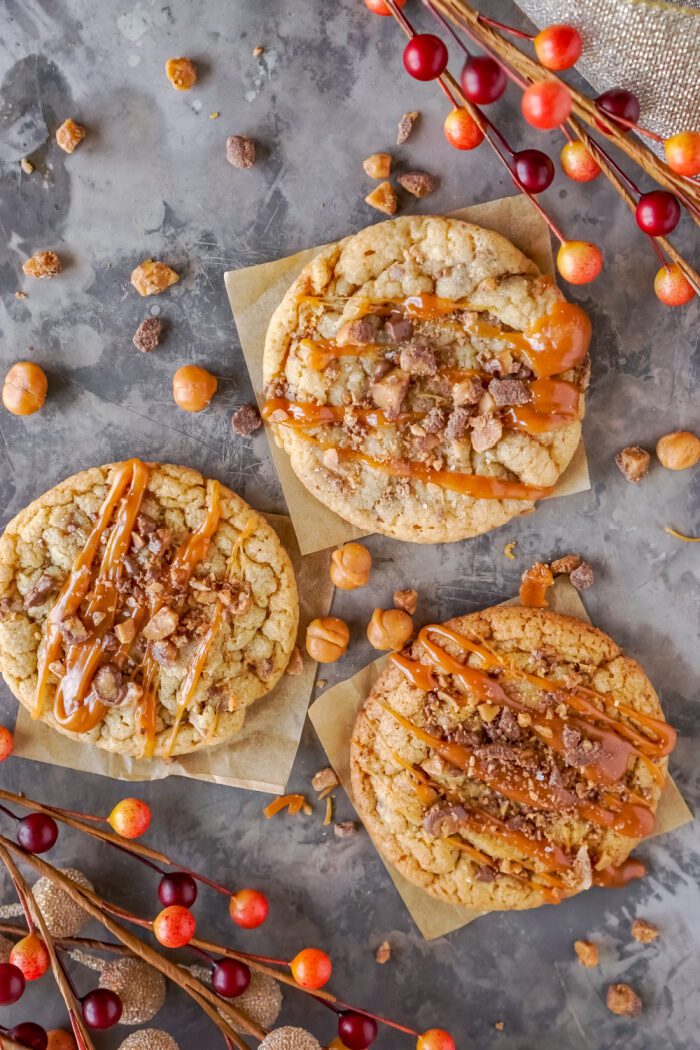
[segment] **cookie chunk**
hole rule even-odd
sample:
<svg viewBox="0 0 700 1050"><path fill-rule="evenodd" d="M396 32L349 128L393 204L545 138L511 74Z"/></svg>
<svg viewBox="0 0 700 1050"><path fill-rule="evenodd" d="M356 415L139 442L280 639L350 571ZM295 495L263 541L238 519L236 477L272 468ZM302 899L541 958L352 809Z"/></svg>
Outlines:
<svg viewBox="0 0 700 1050"><path fill-rule="evenodd" d="M352 786L357 809L378 848L407 879L443 901L481 909L522 909L558 901L595 885L619 885L642 872L637 864L623 865L638 841L651 833L668 757L675 743L675 732L665 723L657 695L638 663L625 656L610 638L587 623L542 609L499 607L424 628L410 647L393 656L358 714L351 744Z"/></svg>
<svg viewBox="0 0 700 1050"><path fill-rule="evenodd" d="M233 492L186 467L131 461L90 469L71 477L35 501L10 522L0 540L0 671L16 698L35 715L62 732L112 752L135 756L175 756L230 739L242 729L247 706L273 689L289 662L297 633L298 605L295 579L289 558L269 524Z"/></svg>
<svg viewBox="0 0 700 1050"><path fill-rule="evenodd" d="M262 411L277 443L288 453L293 470L312 494L346 520L364 529L416 542L453 541L486 532L531 509L536 501L551 493L579 444L584 403L583 386L591 324L581 308L565 302L555 283L500 235L451 218L408 216L381 223L326 248L301 272L271 319L264 355L264 379L269 398ZM453 424L432 429L435 414Z"/></svg>

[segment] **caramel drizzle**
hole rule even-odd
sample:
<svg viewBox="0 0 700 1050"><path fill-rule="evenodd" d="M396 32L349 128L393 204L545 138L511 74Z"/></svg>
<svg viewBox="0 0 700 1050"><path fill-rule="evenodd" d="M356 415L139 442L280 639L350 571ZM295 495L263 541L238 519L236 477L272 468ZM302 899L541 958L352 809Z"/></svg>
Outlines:
<svg viewBox="0 0 700 1050"><path fill-rule="evenodd" d="M298 435L325 451L333 448L341 460L362 463L370 468L393 477L408 478L426 484L432 484L477 499L487 499L527 501L534 501L544 498L553 492L553 487L538 487L499 478L435 469L413 461L396 460L380 460L353 449L338 446L320 440L301 431Z"/></svg>
<svg viewBox="0 0 700 1050"><path fill-rule="evenodd" d="M284 421L276 421L280 424L296 428L315 427L342 423L348 408L344 406L317 405L309 402L295 402L280 397L266 401L261 413L266 422L275 411L284 411L290 418ZM369 427L380 428L423 419L424 413L402 413L391 419L387 418L384 412L378 409L357 408L353 407L351 410L354 417Z"/></svg>

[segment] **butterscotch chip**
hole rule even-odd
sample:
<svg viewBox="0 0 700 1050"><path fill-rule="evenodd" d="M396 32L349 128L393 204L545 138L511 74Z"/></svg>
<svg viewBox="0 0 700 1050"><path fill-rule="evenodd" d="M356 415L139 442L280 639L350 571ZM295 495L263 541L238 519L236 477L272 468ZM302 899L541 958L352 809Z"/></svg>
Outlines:
<svg viewBox="0 0 700 1050"><path fill-rule="evenodd" d="M131 283L141 296L158 295L180 280L179 275L170 267L160 261L147 259L133 270L131 274Z"/></svg>
<svg viewBox="0 0 700 1050"><path fill-rule="evenodd" d="M48 279L55 277L61 272L62 267L60 258L55 252L46 250L36 253L23 263L23 272L27 275L35 278Z"/></svg>
<svg viewBox="0 0 700 1050"><path fill-rule="evenodd" d="M550 564L550 569L554 575L563 574L568 575L575 570L581 565L583 560L581 556L577 554L570 554L554 560Z"/></svg>
<svg viewBox="0 0 700 1050"><path fill-rule="evenodd" d="M397 196L393 187L389 181L384 181L365 197L365 203L385 214L391 216L395 214L398 204Z"/></svg>
<svg viewBox="0 0 700 1050"><path fill-rule="evenodd" d="M408 192L418 198L423 198L435 191L437 187L437 180L432 176L425 172L417 171L402 174L397 177L397 182Z"/></svg>
<svg viewBox="0 0 700 1050"><path fill-rule="evenodd" d="M420 117L419 111L411 111L403 114L398 124L396 144L401 146L409 139Z"/></svg>
<svg viewBox="0 0 700 1050"><path fill-rule="evenodd" d="M181 91L188 90L193 86L197 79L197 71L195 63L190 59L186 57L170 58L166 63L166 74L169 80L175 89Z"/></svg>
<svg viewBox="0 0 700 1050"><path fill-rule="evenodd" d="M227 138L226 145L226 153L227 159L231 165L239 169L249 169L254 165L256 157L256 149L254 141L249 137L241 135L232 135Z"/></svg>
<svg viewBox="0 0 700 1050"><path fill-rule="evenodd" d="M636 1017L641 1014L643 1007L642 1001L630 986L624 983L616 983L608 987L606 1001L608 1009L616 1015L630 1017Z"/></svg>
<svg viewBox="0 0 700 1050"><path fill-rule="evenodd" d="M599 962L599 949L597 945L592 942L583 940L578 940L574 942L574 949L578 957L579 961L584 967L591 968L596 967Z"/></svg>
<svg viewBox="0 0 700 1050"><path fill-rule="evenodd" d="M317 772L312 778L312 786L316 792L320 792L337 787L339 783L338 777L332 767L325 767Z"/></svg>
<svg viewBox="0 0 700 1050"><path fill-rule="evenodd" d="M142 352L152 352L159 344L165 327L163 320L157 317L150 317L141 322L133 336L132 341L136 348Z"/></svg>
<svg viewBox="0 0 700 1050"><path fill-rule="evenodd" d="M21 158L20 165L24 173L29 174L33 173L34 169L34 165L26 158Z"/></svg>
<svg viewBox="0 0 700 1050"><path fill-rule="evenodd" d="M86 136L86 128L69 118L56 130L56 141L59 147L67 153L71 154Z"/></svg>
<svg viewBox="0 0 700 1050"><path fill-rule="evenodd" d="M385 179L389 176L392 158L390 154L386 153L375 153L366 158L363 163L363 169L368 176L375 179Z"/></svg>
<svg viewBox="0 0 700 1050"><path fill-rule="evenodd" d="M383 941L376 950L375 955L375 959L378 964L383 965L389 961L391 957L391 944L387 941Z"/></svg>
<svg viewBox="0 0 700 1050"><path fill-rule="evenodd" d="M615 457L616 464L628 482L639 483L648 473L651 458L650 454L639 446L629 446L622 449Z"/></svg>
<svg viewBox="0 0 700 1050"><path fill-rule="evenodd" d="M655 925L642 918L638 918L633 921L631 928L632 937L637 941L641 943L653 943L659 936L659 928Z"/></svg>
<svg viewBox="0 0 700 1050"><path fill-rule="evenodd" d="M404 589L395 591L393 597L393 603L396 608L404 611L412 617L415 612L417 607L418 591L412 589Z"/></svg>

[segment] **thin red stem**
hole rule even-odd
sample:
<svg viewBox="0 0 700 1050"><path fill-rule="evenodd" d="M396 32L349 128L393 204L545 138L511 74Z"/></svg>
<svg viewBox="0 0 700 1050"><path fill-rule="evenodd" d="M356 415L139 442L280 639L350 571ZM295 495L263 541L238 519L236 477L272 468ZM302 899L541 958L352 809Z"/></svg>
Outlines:
<svg viewBox="0 0 700 1050"><path fill-rule="evenodd" d="M450 34L463 52L467 57L471 57L471 53L461 39L451 24L442 13L435 8L431 0L422 0L423 4ZM519 87L524 91L528 85L526 81L515 71L510 68L497 54L490 52L490 55L493 59L510 79ZM469 34L474 41L481 46L487 48L474 36Z"/></svg>
<svg viewBox="0 0 700 1050"><path fill-rule="evenodd" d="M109 822L107 818L100 816L55 806L50 807L56 812L68 817L85 821L86 822L101 824L108 824Z"/></svg>
<svg viewBox="0 0 700 1050"><path fill-rule="evenodd" d="M369 1017L378 1022L417 1038L420 1034L418 1031L387 1018L382 1015L374 1013L363 1008L355 1007L336 999L334 1004L342 1010L348 1010Z"/></svg>
<svg viewBox="0 0 700 1050"><path fill-rule="evenodd" d="M487 41L482 40L479 36L475 34L468 23L462 19L456 17L462 30L477 46L486 51L493 60L500 66L507 76L523 90L528 86L527 81L523 78L506 63L490 46ZM429 0L422 0L425 4L429 4Z"/></svg>
<svg viewBox="0 0 700 1050"><path fill-rule="evenodd" d="M17 823L19 822L20 818L18 817L3 805L0 805L0 812L1 812L8 816L12 819Z"/></svg>
<svg viewBox="0 0 700 1050"><path fill-rule="evenodd" d="M607 113L603 107L598 106L599 111L603 117L609 119L611 123L615 123L620 124L629 129L637 131L640 134L662 145L665 140L661 135L646 128L633 121L627 119L620 115Z"/></svg>
<svg viewBox="0 0 700 1050"><path fill-rule="evenodd" d="M588 136L588 146L595 152L597 151L614 170L617 174L627 185L634 194L638 197L642 194L638 187L613 158L594 140Z"/></svg>
<svg viewBox="0 0 700 1050"><path fill-rule="evenodd" d="M647 235L649 241L654 251L661 263L664 268L667 268L669 264L668 263L662 251L655 238L649 235Z"/></svg>
<svg viewBox="0 0 700 1050"><path fill-rule="evenodd" d="M484 15L478 11L477 16L479 20L492 27L502 30L510 35L524 39L534 40L535 35L508 25Z"/></svg>
<svg viewBox="0 0 700 1050"><path fill-rule="evenodd" d="M142 919L116 905L103 902L101 906L107 913L141 927L152 931L153 925L152 921Z"/></svg>

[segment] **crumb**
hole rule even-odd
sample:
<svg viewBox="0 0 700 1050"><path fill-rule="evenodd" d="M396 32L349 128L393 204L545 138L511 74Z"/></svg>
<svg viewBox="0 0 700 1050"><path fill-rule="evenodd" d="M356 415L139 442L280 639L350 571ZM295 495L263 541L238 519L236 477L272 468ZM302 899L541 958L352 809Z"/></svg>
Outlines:
<svg viewBox="0 0 700 1050"><path fill-rule="evenodd" d="M60 258L55 252L44 250L36 253L24 262L22 269L25 275L41 279L48 279L56 277L61 271L62 267Z"/></svg>
<svg viewBox="0 0 700 1050"><path fill-rule="evenodd" d="M259 428L262 424L262 420L256 407L250 404L241 406L233 415L231 419L231 425L233 432L240 436L248 436Z"/></svg>
<svg viewBox="0 0 700 1050"><path fill-rule="evenodd" d="M334 770L329 766L318 771L312 778L311 783L315 791L320 792L337 787L340 783Z"/></svg>
<svg viewBox="0 0 700 1050"><path fill-rule="evenodd" d="M411 111L403 114L398 124L396 144L400 145L406 142L411 136L420 117L419 111Z"/></svg>
<svg viewBox="0 0 700 1050"><path fill-rule="evenodd" d="M574 943L574 948L579 961L584 967L591 968L597 966L599 962L599 949L597 945L589 941L583 940L576 940Z"/></svg>
<svg viewBox="0 0 700 1050"><path fill-rule="evenodd" d="M66 153L71 154L85 137L86 133L86 128L69 118L56 130L56 141L59 147Z"/></svg>
<svg viewBox="0 0 700 1050"><path fill-rule="evenodd" d="M132 341L138 350L146 353L155 350L159 344L163 334L164 328L164 322L160 318L154 317L150 317L141 322L134 335Z"/></svg>
<svg viewBox="0 0 700 1050"><path fill-rule="evenodd" d="M377 186L372 192L365 197L365 203L377 210L388 215L395 215L398 204L397 196L393 187L389 181L384 181Z"/></svg>
<svg viewBox="0 0 700 1050"><path fill-rule="evenodd" d="M631 927L632 938L641 943L651 943L657 939L660 931L656 925L644 919L639 918L634 920Z"/></svg>
<svg viewBox="0 0 700 1050"><path fill-rule="evenodd" d="M438 184L436 179L428 173L420 171L408 172L398 176L397 181L405 190L417 198L423 198L429 195L435 191Z"/></svg>
<svg viewBox="0 0 700 1050"><path fill-rule="evenodd" d="M323 689L327 684L327 680L323 679L318 679L316 682L316 687L320 689Z"/></svg>
<svg viewBox="0 0 700 1050"><path fill-rule="evenodd" d="M637 483L643 479L648 473L651 458L650 454L639 446L629 446L622 449L615 457L615 461L620 471L629 482Z"/></svg>
<svg viewBox="0 0 700 1050"><path fill-rule="evenodd" d="M264 52L264 48L260 45L258 45L254 48L252 53L254 57L260 57Z"/></svg>
<svg viewBox="0 0 700 1050"><path fill-rule="evenodd" d="M292 650L286 669L286 673L292 676L298 676L302 674L303 670L303 657L298 646L295 646Z"/></svg>
<svg viewBox="0 0 700 1050"><path fill-rule="evenodd" d="M619 1016L636 1017L641 1014L643 1007L642 1001L630 986L624 983L619 983L608 986L606 1002L609 1010Z"/></svg>
<svg viewBox="0 0 700 1050"><path fill-rule="evenodd" d="M511 541L505 545L503 552L504 556L510 560L515 560L516 556L514 552L518 541Z"/></svg>
<svg viewBox="0 0 700 1050"><path fill-rule="evenodd" d="M402 589L394 592L393 599L394 607L403 611L412 616L416 611L417 606L418 592L414 589Z"/></svg>
<svg viewBox="0 0 700 1050"><path fill-rule="evenodd" d="M132 285L142 297L161 293L166 289L180 280L179 275L170 267L160 261L148 258L132 271L130 280Z"/></svg>
<svg viewBox="0 0 700 1050"><path fill-rule="evenodd" d="M16 291L15 294L15 298L19 300L22 300L27 298L27 293L26 293L22 291Z"/></svg>
<svg viewBox="0 0 700 1050"><path fill-rule="evenodd" d="M217 119L221 115L220 111L215 111L209 114L210 119Z"/></svg>
<svg viewBox="0 0 700 1050"><path fill-rule="evenodd" d="M357 832L357 824L353 821L347 821L343 822L339 822L334 825L334 833L336 837L342 839L354 836Z"/></svg>
<svg viewBox="0 0 700 1050"><path fill-rule="evenodd" d="M375 957L376 962L381 965L385 964L391 959L391 944L387 941L383 941L376 950Z"/></svg>
<svg viewBox="0 0 700 1050"><path fill-rule="evenodd" d="M579 591L588 589L594 583L594 574L591 566L587 561L582 561L580 565L569 574L571 584Z"/></svg>
<svg viewBox="0 0 700 1050"><path fill-rule="evenodd" d="M34 169L34 165L26 158L22 158L20 162L21 169L24 173L29 174L33 173Z"/></svg>
<svg viewBox="0 0 700 1050"><path fill-rule="evenodd" d="M582 564L583 560L581 556L577 554L568 554L552 561L550 564L550 569L555 575L560 574L564 574L568 575L574 571Z"/></svg>
<svg viewBox="0 0 700 1050"><path fill-rule="evenodd" d="M503 1031L505 1027L505 1022L501 1021L497 1021L494 1025L494 1028L498 1031Z"/></svg>
<svg viewBox="0 0 700 1050"><path fill-rule="evenodd" d="M256 157L256 149L254 141L247 136L239 135L233 135L228 137L226 144L226 153L227 159L231 165L239 169L250 169L254 165Z"/></svg>

